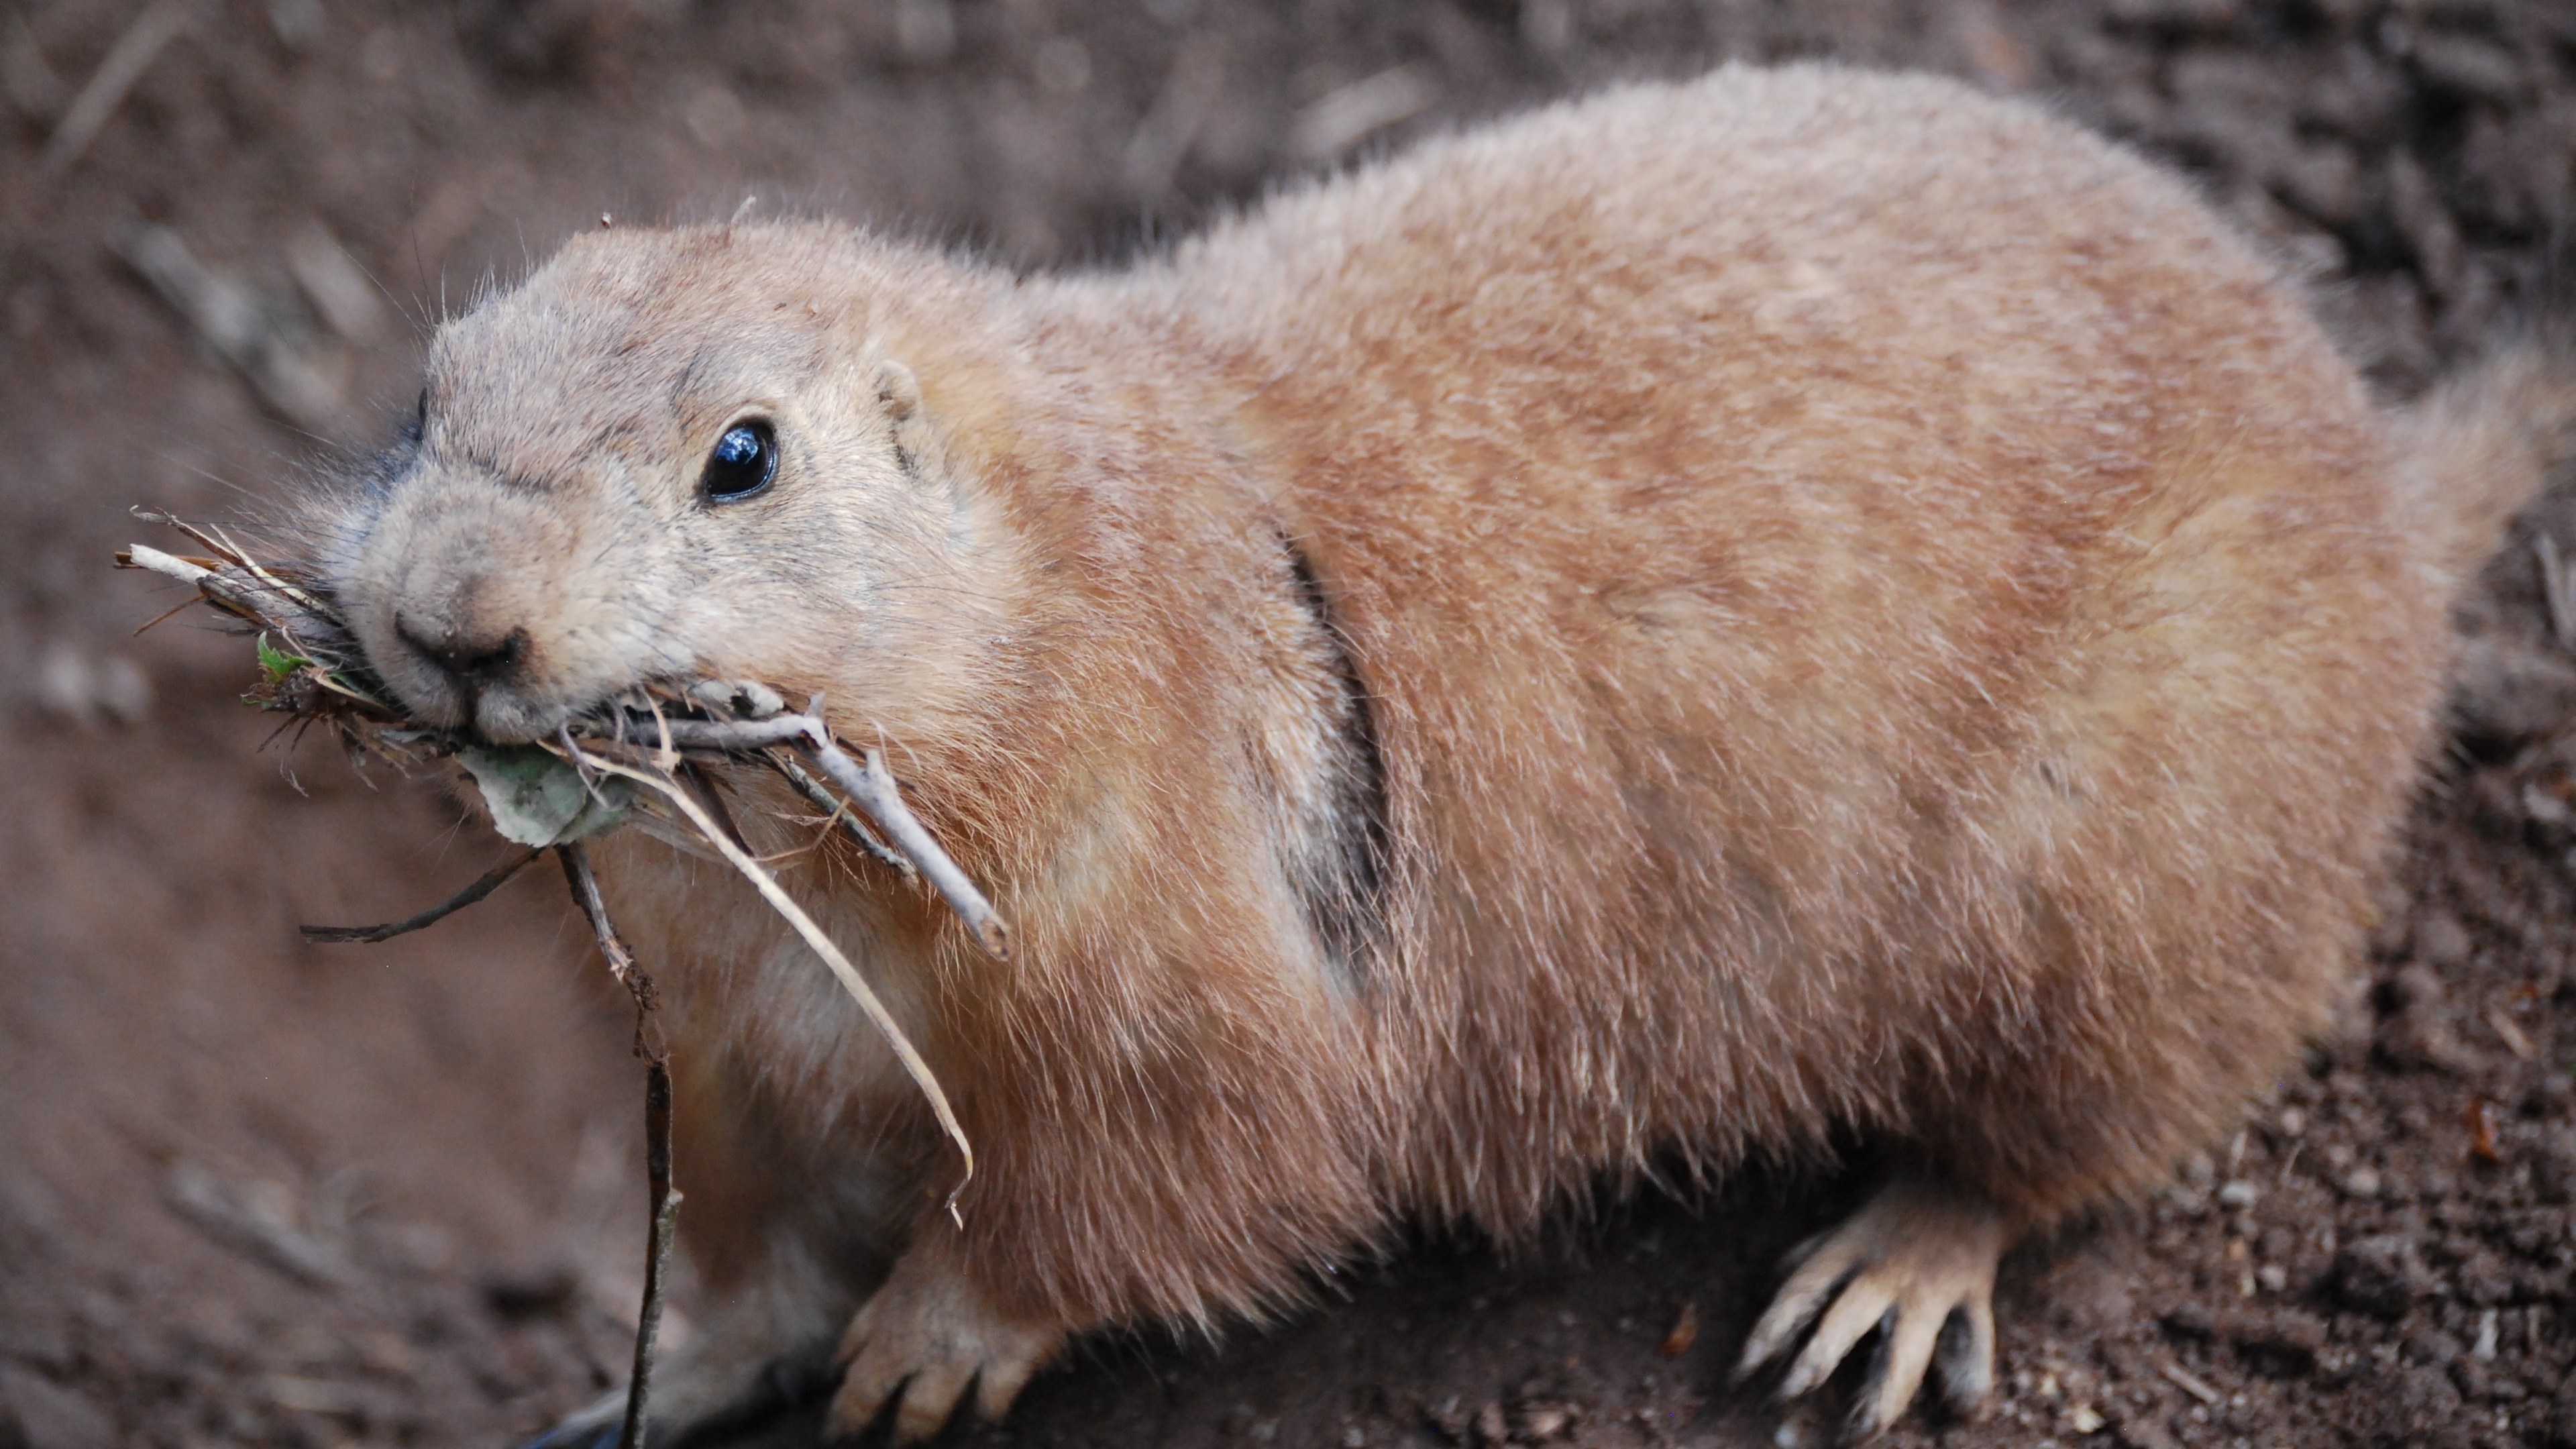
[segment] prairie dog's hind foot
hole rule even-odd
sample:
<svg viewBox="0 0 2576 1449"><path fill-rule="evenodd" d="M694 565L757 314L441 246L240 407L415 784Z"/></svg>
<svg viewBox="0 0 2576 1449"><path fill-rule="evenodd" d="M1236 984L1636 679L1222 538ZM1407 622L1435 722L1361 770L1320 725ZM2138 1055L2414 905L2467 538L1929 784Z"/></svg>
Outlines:
<svg viewBox="0 0 2576 1449"><path fill-rule="evenodd" d="M1881 1334L1871 1381L1863 1387L1848 1424L1855 1439L1888 1428L1907 1408L1936 1359L1944 1399L1963 1415L1977 1409L1991 1385L1993 1366L1992 1290L2007 1233L2004 1215L1979 1193L1910 1175L1891 1182L1846 1222L1792 1251L1794 1270L1752 1332L1735 1373L1739 1383L1784 1354L1812 1321L1815 1328L1778 1387L1781 1399L1796 1397L1822 1384L1873 1328Z"/></svg>
<svg viewBox="0 0 2576 1449"><path fill-rule="evenodd" d="M971 1387L979 1413L989 1422L1002 1416L1034 1373L1055 1357L1069 1335L1060 1324L1013 1319L999 1311L936 1238L903 1254L886 1281L852 1319L837 1354L846 1371L830 1409L826 1432L835 1441L856 1438L890 1401L897 1401L893 1431L897 1443L917 1443L937 1435ZM945 1223L926 1228L933 1236L946 1232Z"/></svg>

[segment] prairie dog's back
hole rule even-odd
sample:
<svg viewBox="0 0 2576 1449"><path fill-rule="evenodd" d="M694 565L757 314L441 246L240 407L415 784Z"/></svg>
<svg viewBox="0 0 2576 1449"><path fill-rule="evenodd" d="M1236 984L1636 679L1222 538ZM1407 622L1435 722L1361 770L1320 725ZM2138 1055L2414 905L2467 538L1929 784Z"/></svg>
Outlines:
<svg viewBox="0 0 2576 1449"><path fill-rule="evenodd" d="M1722 1163L1737 1143L1810 1144L1839 1121L1909 1131L1952 1118L1999 1198L2038 1215L2150 1178L2252 1084L2132 1048L2143 1017L2180 1008L2223 1060L2270 1065L2311 1024L2342 957L2433 687L2440 620L2395 530L2366 399L2291 294L2173 178L2034 112L1932 81L1800 68L1630 90L1443 143L1223 226L1147 278L1253 399L1238 418L1351 639L1387 759L1401 999L1383 1046L1436 1103L1427 1120L1489 1126L1428 1153L1406 1190L1504 1227L1529 1221L1580 1162L1629 1161L1679 1141ZM2047 1033L2058 1112L1981 1096L1988 1066L2033 1052Z"/></svg>

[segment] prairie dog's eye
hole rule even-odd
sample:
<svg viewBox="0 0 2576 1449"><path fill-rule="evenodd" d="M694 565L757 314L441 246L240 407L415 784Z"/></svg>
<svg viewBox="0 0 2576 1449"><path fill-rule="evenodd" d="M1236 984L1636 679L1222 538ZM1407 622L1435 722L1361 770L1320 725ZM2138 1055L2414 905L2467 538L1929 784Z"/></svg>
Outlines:
<svg viewBox="0 0 2576 1449"><path fill-rule="evenodd" d="M734 424L721 435L710 455L701 479L701 492L713 504L745 500L764 491L774 478L777 466L777 448L773 427L764 420L754 419Z"/></svg>

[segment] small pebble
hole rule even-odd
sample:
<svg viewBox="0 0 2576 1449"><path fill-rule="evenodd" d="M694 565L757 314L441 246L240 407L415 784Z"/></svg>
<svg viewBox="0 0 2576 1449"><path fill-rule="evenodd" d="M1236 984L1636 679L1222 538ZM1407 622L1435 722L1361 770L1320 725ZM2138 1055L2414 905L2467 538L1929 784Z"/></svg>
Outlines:
<svg viewBox="0 0 2576 1449"><path fill-rule="evenodd" d="M1517 1426L1518 1437L1523 1440L1543 1443L1561 1436L1570 1425L1574 1416L1570 1405L1549 1403L1530 1406L1521 1412Z"/></svg>

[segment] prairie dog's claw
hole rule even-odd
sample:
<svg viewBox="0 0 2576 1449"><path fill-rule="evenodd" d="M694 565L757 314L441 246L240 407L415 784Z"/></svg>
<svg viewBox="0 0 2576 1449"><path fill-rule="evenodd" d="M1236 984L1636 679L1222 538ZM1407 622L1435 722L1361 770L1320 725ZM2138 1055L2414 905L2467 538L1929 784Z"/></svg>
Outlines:
<svg viewBox="0 0 2576 1449"><path fill-rule="evenodd" d="M2005 1220L1992 1204L1973 1192L1917 1178L1901 1178L1884 1188L1844 1225L1792 1252L1795 1269L1754 1329L1735 1373L1739 1382L1782 1355L1812 1321L1815 1329L1778 1387L1783 1399L1806 1393L1828 1379L1857 1343L1874 1329L1882 1334L1876 1370L1850 1417L1855 1438L1885 1430L1902 1414L1937 1358L1944 1397L1961 1414L1976 1409L1992 1379L1993 1333L1991 1299L1996 1267L2005 1244Z"/></svg>
<svg viewBox="0 0 2576 1449"><path fill-rule="evenodd" d="M847 1371L830 1408L826 1432L836 1440L858 1436L889 1402L899 1400L894 1423L897 1443L918 1443L938 1434L972 1384L979 1413L988 1421L1000 1418L1035 1372L1054 1356L1067 1337L1059 1325L1008 1320L993 1309L973 1282L938 1253L915 1250L901 1258L886 1282L853 1318L837 1353Z"/></svg>

